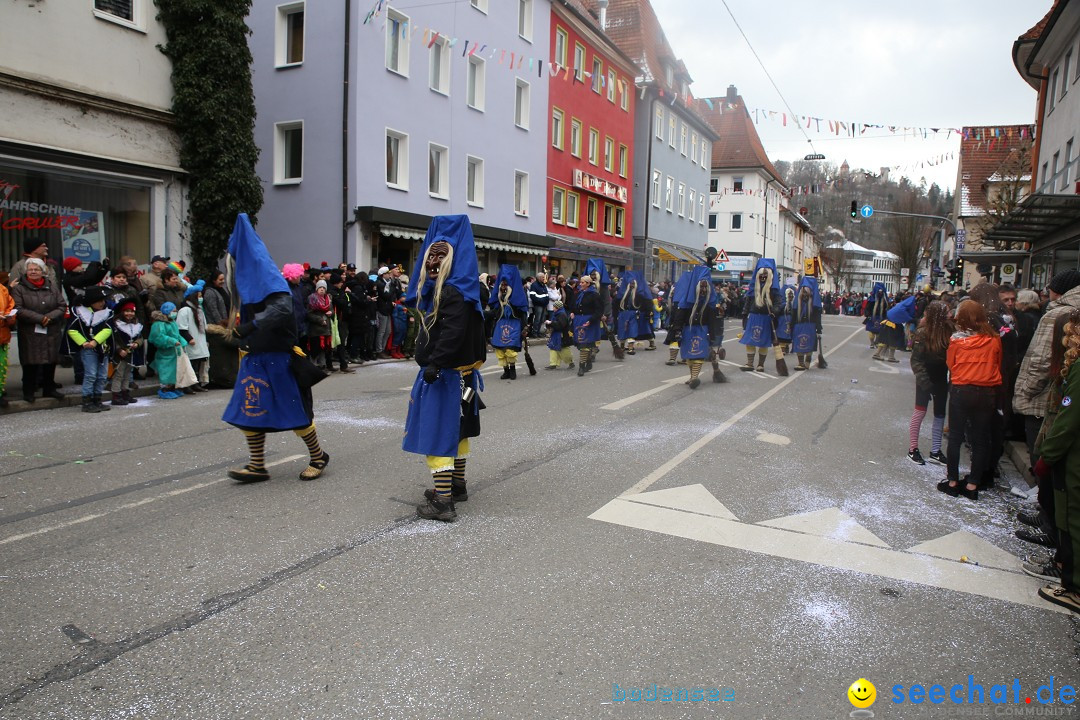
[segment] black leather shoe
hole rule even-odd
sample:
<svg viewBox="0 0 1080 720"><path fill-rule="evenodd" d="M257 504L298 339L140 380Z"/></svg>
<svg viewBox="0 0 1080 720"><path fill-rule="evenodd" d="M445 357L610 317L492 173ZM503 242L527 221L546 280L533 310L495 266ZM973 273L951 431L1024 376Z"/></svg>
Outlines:
<svg viewBox="0 0 1080 720"><path fill-rule="evenodd" d="M1016 537L1029 542L1051 548L1056 548L1057 546L1055 539L1040 529L1024 527L1015 531Z"/></svg>
<svg viewBox="0 0 1080 720"><path fill-rule="evenodd" d="M960 488L959 484L954 485L950 485L948 480L943 480L937 484L937 489L942 492L952 497L957 497L960 493Z"/></svg>

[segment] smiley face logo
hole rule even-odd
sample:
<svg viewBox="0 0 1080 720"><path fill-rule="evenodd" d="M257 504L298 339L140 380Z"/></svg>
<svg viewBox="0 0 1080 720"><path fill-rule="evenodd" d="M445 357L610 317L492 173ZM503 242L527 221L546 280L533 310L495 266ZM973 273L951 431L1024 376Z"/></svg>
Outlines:
<svg viewBox="0 0 1080 720"><path fill-rule="evenodd" d="M860 678L851 685L848 690L848 696L849 700L854 707L861 709L869 708L876 701L876 689L874 685L864 678Z"/></svg>

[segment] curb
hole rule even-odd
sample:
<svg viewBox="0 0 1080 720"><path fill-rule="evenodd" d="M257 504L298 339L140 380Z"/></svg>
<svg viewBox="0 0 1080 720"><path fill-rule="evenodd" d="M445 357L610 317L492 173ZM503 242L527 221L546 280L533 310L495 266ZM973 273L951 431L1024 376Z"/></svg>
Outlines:
<svg viewBox="0 0 1080 720"><path fill-rule="evenodd" d="M61 393L66 396L61 400L50 398L37 398L33 404L20 399L8 399L8 407L0 409L0 417L27 412L81 406L82 398L81 393ZM150 385L147 380L142 380L138 389L130 392L135 397L143 397L156 396L160 385L155 383ZM360 369L365 366L386 364L402 362L412 362L413 358L405 358L401 359L382 359L364 362L363 365L349 365L354 369ZM103 400L110 394L107 390L103 395ZM332 374L339 375L339 371Z"/></svg>

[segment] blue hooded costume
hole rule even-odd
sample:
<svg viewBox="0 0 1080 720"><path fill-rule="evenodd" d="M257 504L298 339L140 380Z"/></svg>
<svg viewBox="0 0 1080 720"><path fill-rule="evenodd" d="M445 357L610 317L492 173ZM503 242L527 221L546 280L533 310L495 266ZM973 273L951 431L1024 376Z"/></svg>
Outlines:
<svg viewBox="0 0 1080 720"><path fill-rule="evenodd" d="M785 285L782 290L782 308L780 314L777 319L777 336L781 343L790 343L792 338L792 326L796 302L797 288L791 285Z"/></svg>
<svg viewBox="0 0 1080 720"><path fill-rule="evenodd" d="M767 348L773 346L773 318L781 309L781 296L775 260L768 258L762 258L757 262L745 302L743 312L745 320L743 332L740 343L748 347ZM771 274L771 282L768 288L762 288L759 273L763 270L768 270Z"/></svg>
<svg viewBox="0 0 1080 720"><path fill-rule="evenodd" d="M684 272L677 282L672 294L672 302L678 310L679 319L682 321L679 340L680 356L685 360L704 360L709 358L711 345L710 332L711 315L715 313L716 293L711 281L711 269L705 266L697 265ZM707 296L699 296L699 289L702 282L708 287Z"/></svg>
<svg viewBox="0 0 1080 720"><path fill-rule="evenodd" d="M641 274L634 271L626 271L623 275L617 292L617 296L620 308L617 321L617 336L624 340L633 338L637 339L651 309L645 305L645 296L651 304L651 293ZM626 294L633 283L634 291L628 297Z"/></svg>
<svg viewBox="0 0 1080 720"><path fill-rule="evenodd" d="M523 323L529 308L529 301L523 285L519 269L513 265L505 264L500 266L489 301L489 307L495 310L496 314L491 340L492 348L520 350L522 346L522 335ZM510 290L510 295L504 304L500 296L502 284L505 280Z"/></svg>
<svg viewBox="0 0 1080 720"><path fill-rule="evenodd" d="M881 322L886 319L889 305L887 289L884 283L876 282L867 300L864 315L864 324L868 332L876 334L881 331Z"/></svg>
<svg viewBox="0 0 1080 720"><path fill-rule="evenodd" d="M811 354L817 349L817 337L822 331L821 325L822 303L817 278L805 276L800 282L792 314L792 350L798 354ZM810 298L806 298L803 292L804 288L809 290L811 294Z"/></svg>
<svg viewBox="0 0 1080 720"><path fill-rule="evenodd" d="M486 360L483 308L481 304L478 264L471 224L465 214L434 217L421 247L418 263L414 266L405 300L406 305L414 305L423 313L424 321L417 338L416 361L421 367L412 388L402 447L405 451L430 456L454 458L462 439L480 435L479 412L483 406L478 396L484 384L476 371ZM446 242L453 249L449 268L443 267L443 285L436 309L436 281L430 278L424 265L428 249L436 242ZM468 387L475 393L469 401L463 401L463 390Z"/></svg>
<svg viewBox="0 0 1080 720"><path fill-rule="evenodd" d="M602 310L601 314L607 317L609 321L615 322L612 310L612 301L610 292L611 280L610 275L603 260L598 258L590 258L586 261L585 274L591 275L595 272L598 277L596 289L601 300ZM606 327L601 327L597 332L597 342L603 335Z"/></svg>
<svg viewBox="0 0 1080 720"><path fill-rule="evenodd" d="M234 278L241 306L241 324L238 329L248 352L242 357L232 397L223 415L223 420L243 430L270 432L302 429L312 425L313 410L310 384L301 385L292 369L297 333L290 288L245 213L240 213L228 243L227 251L235 266Z"/></svg>

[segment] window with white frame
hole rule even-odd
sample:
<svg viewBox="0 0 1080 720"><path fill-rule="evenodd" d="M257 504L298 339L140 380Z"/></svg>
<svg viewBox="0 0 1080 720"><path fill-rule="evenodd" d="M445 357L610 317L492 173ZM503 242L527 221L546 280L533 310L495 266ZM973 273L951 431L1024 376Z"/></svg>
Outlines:
<svg viewBox="0 0 1080 720"><path fill-rule="evenodd" d="M561 67L565 67L567 63L569 38L567 30L561 27L556 28L554 51L554 61Z"/></svg>
<svg viewBox="0 0 1080 720"><path fill-rule="evenodd" d="M386 184L394 189L408 190L408 169L409 139L407 134L387 129L386 134Z"/></svg>
<svg viewBox="0 0 1080 720"><path fill-rule="evenodd" d="M388 8L385 26L385 64L387 69L404 76L409 76L409 58L408 17L393 9Z"/></svg>
<svg viewBox="0 0 1080 720"><path fill-rule="evenodd" d="M484 203L484 160L474 156L467 156L466 197L466 201L469 205L477 207L483 207Z"/></svg>
<svg viewBox="0 0 1080 720"><path fill-rule="evenodd" d="M707 142L703 140L701 143L701 147L700 162L702 168L707 168L709 163L712 157L708 154L709 146Z"/></svg>
<svg viewBox="0 0 1080 720"><path fill-rule="evenodd" d="M553 224L565 224L566 189L554 185L552 193L551 218Z"/></svg>
<svg viewBox="0 0 1080 720"><path fill-rule="evenodd" d="M582 149L582 124L580 120L572 117L570 129L570 152L572 156L580 158Z"/></svg>
<svg viewBox="0 0 1080 720"><path fill-rule="evenodd" d="M688 129L686 124L681 124L680 133L680 151L682 156L687 156L688 152Z"/></svg>
<svg viewBox="0 0 1080 720"><path fill-rule="evenodd" d="M620 177L626 178L628 174L628 148L625 144L620 144L619 153L619 173Z"/></svg>
<svg viewBox="0 0 1080 720"><path fill-rule="evenodd" d="M690 145L691 153L691 161L696 164L698 161L698 146L697 133L693 132L691 135Z"/></svg>
<svg viewBox="0 0 1080 720"><path fill-rule="evenodd" d="M617 207L615 210L615 216L614 220L615 224L615 231L614 233L616 237L624 237L624 228L625 210L621 207Z"/></svg>
<svg viewBox="0 0 1080 720"><path fill-rule="evenodd" d="M283 67L300 64L304 61L304 28L305 2L296 2L278 6L275 25L275 67Z"/></svg>
<svg viewBox="0 0 1080 720"><path fill-rule="evenodd" d="M718 214L713 213L709 214L708 221L708 230L716 230L718 226Z"/></svg>
<svg viewBox="0 0 1080 720"><path fill-rule="evenodd" d="M1062 79L1061 96L1063 96L1067 93L1069 85L1071 81L1070 77L1070 73L1072 61L1072 50L1070 49L1066 54L1064 59Z"/></svg>
<svg viewBox="0 0 1080 720"><path fill-rule="evenodd" d="M470 0L471 6L477 9L486 14L488 10L488 0Z"/></svg>
<svg viewBox="0 0 1080 720"><path fill-rule="evenodd" d="M429 195L441 199L448 199L449 195L449 148L429 142L429 165L428 169L429 187Z"/></svg>
<svg viewBox="0 0 1080 720"><path fill-rule="evenodd" d="M1067 188L1070 176L1070 171L1073 160L1073 139L1069 139L1066 144L1065 153L1065 165L1061 188L1063 190Z"/></svg>
<svg viewBox="0 0 1080 720"><path fill-rule="evenodd" d="M564 111L558 108L553 108L552 113L551 125L552 137L552 146L561 151L564 147L564 122L565 116Z"/></svg>
<svg viewBox="0 0 1080 720"><path fill-rule="evenodd" d="M1048 111L1052 111L1056 104L1056 93L1058 88L1060 68L1053 71L1049 89L1050 93L1048 101Z"/></svg>
<svg viewBox="0 0 1080 720"><path fill-rule="evenodd" d="M137 29L143 29L145 22L145 0L94 0L94 15L99 18Z"/></svg>
<svg viewBox="0 0 1080 720"><path fill-rule="evenodd" d="M604 166L606 171L614 172L615 165L615 144L614 139L610 137L605 137L605 162Z"/></svg>
<svg viewBox="0 0 1080 720"><path fill-rule="evenodd" d="M514 194L514 208L515 214L522 216L528 216L529 212L529 174L521 171L515 171Z"/></svg>
<svg viewBox="0 0 1080 720"><path fill-rule="evenodd" d="M670 114L668 122L668 141L670 148L676 148L677 128L677 118L672 114Z"/></svg>
<svg viewBox="0 0 1080 720"><path fill-rule="evenodd" d="M485 92L486 64L483 58L473 55L468 57L466 98L468 106L479 111L483 111L485 106Z"/></svg>
<svg viewBox="0 0 1080 720"><path fill-rule="evenodd" d="M580 43L575 43L574 58L574 70L575 80L579 81L583 81L584 77L586 60L586 49L584 45Z"/></svg>
<svg viewBox="0 0 1080 720"><path fill-rule="evenodd" d="M1060 155L1060 151L1054 153L1052 157L1051 176L1051 184L1058 174L1059 168Z"/></svg>
<svg viewBox="0 0 1080 720"><path fill-rule="evenodd" d="M657 105L655 115L655 134L657 139L662 141L664 136L664 111L662 107L658 106Z"/></svg>
<svg viewBox="0 0 1080 720"><path fill-rule="evenodd" d="M744 177L740 176L733 177L732 191L739 193L743 192L743 178Z"/></svg>
<svg viewBox="0 0 1080 720"><path fill-rule="evenodd" d="M591 87L594 93L600 94L601 92L603 81L603 61L598 57L594 57L592 67Z"/></svg>
<svg viewBox="0 0 1080 720"><path fill-rule="evenodd" d="M696 191L690 188L688 195L688 199L689 211L688 218L690 222L694 222L696 218Z"/></svg>
<svg viewBox="0 0 1080 720"><path fill-rule="evenodd" d="M620 97L620 108L624 111L628 111L630 89L628 82L622 82L620 88L621 92Z"/></svg>
<svg viewBox="0 0 1080 720"><path fill-rule="evenodd" d="M530 105L531 88L529 83L519 78L516 80L515 101L515 125L526 130L529 128Z"/></svg>
<svg viewBox="0 0 1080 720"><path fill-rule="evenodd" d="M590 232L596 232L597 228L597 215L598 201L594 198L587 198L586 229Z"/></svg>
<svg viewBox="0 0 1080 720"><path fill-rule="evenodd" d="M665 207L668 212L673 212L674 208L674 179L672 176L668 176L666 181L665 198Z"/></svg>
<svg viewBox="0 0 1080 720"><path fill-rule="evenodd" d="M742 213L731 213L731 230L741 230L743 226L742 225Z"/></svg>
<svg viewBox="0 0 1080 720"><path fill-rule="evenodd" d="M699 212L699 224L704 225L706 216L705 207L705 199L704 194L699 194L698 202Z"/></svg>
<svg viewBox="0 0 1080 720"><path fill-rule="evenodd" d="M686 191L685 183L680 182L678 185L678 217L685 217Z"/></svg>
<svg viewBox="0 0 1080 720"><path fill-rule="evenodd" d="M450 71L451 67L449 42L447 38L439 37L431 46L429 50L430 55L429 68L429 89L448 96L450 89Z"/></svg>
<svg viewBox="0 0 1080 720"><path fill-rule="evenodd" d="M618 76L614 70L608 70L606 85L607 98L611 103L615 103L616 80Z"/></svg>
<svg viewBox="0 0 1080 720"><path fill-rule="evenodd" d="M598 130L594 128L590 128L589 135L589 150L588 161L593 165L599 165L599 141L600 135Z"/></svg>
<svg viewBox="0 0 1080 720"><path fill-rule="evenodd" d="M275 155L274 159L275 179L275 184L295 184L302 181L303 171L303 121L275 123Z"/></svg>
<svg viewBox="0 0 1080 720"><path fill-rule="evenodd" d="M661 194L662 174L660 170L654 170L652 177L652 188L653 206L657 208L661 207Z"/></svg>
<svg viewBox="0 0 1080 720"><path fill-rule="evenodd" d="M533 25L533 0L518 0L518 32L519 36L528 41L532 41Z"/></svg>
<svg viewBox="0 0 1080 720"><path fill-rule="evenodd" d="M710 193L714 193L718 192L718 188L719 178L710 178Z"/></svg>
<svg viewBox="0 0 1080 720"><path fill-rule="evenodd" d="M566 200L566 216L565 218L567 227L577 228L579 224L579 217L580 195L574 192L568 192Z"/></svg>

